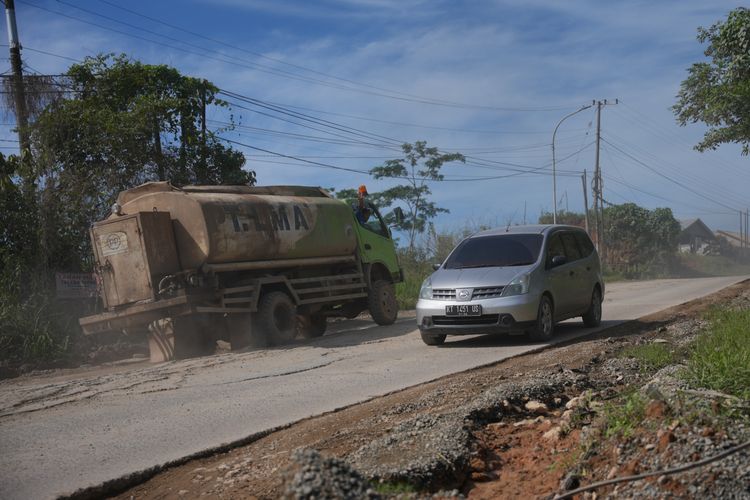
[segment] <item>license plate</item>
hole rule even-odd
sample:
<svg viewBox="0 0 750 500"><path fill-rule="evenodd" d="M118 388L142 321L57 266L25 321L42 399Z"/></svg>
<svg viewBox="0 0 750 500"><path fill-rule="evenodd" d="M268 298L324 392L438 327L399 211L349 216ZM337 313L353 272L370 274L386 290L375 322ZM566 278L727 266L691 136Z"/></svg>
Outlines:
<svg viewBox="0 0 750 500"><path fill-rule="evenodd" d="M482 316L482 306L478 304L470 305L446 305L446 316Z"/></svg>

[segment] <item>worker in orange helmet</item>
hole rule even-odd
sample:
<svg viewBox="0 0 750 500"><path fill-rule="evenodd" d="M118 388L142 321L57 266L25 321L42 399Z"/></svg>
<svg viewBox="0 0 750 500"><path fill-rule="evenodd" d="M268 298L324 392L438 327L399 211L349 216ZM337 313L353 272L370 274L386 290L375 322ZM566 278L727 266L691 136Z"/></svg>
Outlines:
<svg viewBox="0 0 750 500"><path fill-rule="evenodd" d="M369 218L371 214L371 210L366 206L365 198L368 194L367 189L365 185L360 185L358 189L358 202L356 210L356 217L360 224L365 224Z"/></svg>

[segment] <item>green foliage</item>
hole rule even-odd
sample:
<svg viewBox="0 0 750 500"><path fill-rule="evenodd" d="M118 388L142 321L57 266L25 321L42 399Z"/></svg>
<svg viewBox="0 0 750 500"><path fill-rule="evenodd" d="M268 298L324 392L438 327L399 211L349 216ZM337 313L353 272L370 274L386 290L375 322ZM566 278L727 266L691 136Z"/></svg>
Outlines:
<svg viewBox="0 0 750 500"><path fill-rule="evenodd" d="M674 362L676 358L674 353L664 344L658 343L639 345L626 348L620 353L620 357L631 358L635 358L641 366L641 370L648 373L655 372L669 365Z"/></svg>
<svg viewBox="0 0 750 500"><path fill-rule="evenodd" d="M708 43L705 54L709 61L696 63L688 70L688 76L682 83L673 109L679 124L684 126L688 123L704 122L709 128L701 142L695 146L699 151L714 149L725 143L740 143L746 156L750 151L750 10L744 7L738 7L730 12L725 22L716 23L709 28L698 28L698 38L700 43Z"/></svg>
<svg viewBox="0 0 750 500"><path fill-rule="evenodd" d="M633 203L609 206L604 211L605 240L607 251L607 262L614 270L623 272L626 277L637 275L665 276L669 274L669 267L676 253L680 226L669 208L658 208L650 211Z"/></svg>
<svg viewBox="0 0 750 500"><path fill-rule="evenodd" d="M688 358L688 366L685 374L688 380L696 386L721 391L750 401L750 309L743 310L714 310L709 317L711 325L697 339Z"/></svg>
<svg viewBox="0 0 750 500"><path fill-rule="evenodd" d="M388 160L383 165L373 168L369 171L376 179L389 178L395 178L404 179L406 183L392 187L374 195L377 199L379 206L390 207L394 202L401 201L407 206L405 217L403 221L395 224L398 230L407 232L409 240L409 250L415 250L416 236L426 230L428 222L441 213L448 213L447 209L441 208L429 199L431 192L427 181L440 181L444 177L440 172L442 166L446 163L457 161L465 162L465 157L459 153L441 153L436 147L428 147L424 141L418 141L413 144L402 144L403 158Z"/></svg>
<svg viewBox="0 0 750 500"><path fill-rule="evenodd" d="M72 338L77 334L75 318L70 317L51 296L36 292L20 301L8 293L0 293L0 347L1 359L6 361L21 362L57 359L67 353Z"/></svg>
<svg viewBox="0 0 750 500"><path fill-rule="evenodd" d="M418 488L404 481L399 481L397 482L382 482L376 483L374 488L376 492L387 497L394 496L414 494L418 492Z"/></svg>
<svg viewBox="0 0 750 500"><path fill-rule="evenodd" d="M557 212L557 223L570 225L585 228L585 215L586 214L562 210ZM552 224L554 219L552 212L542 212L539 217L538 222L540 224ZM593 215L590 215L590 220L593 221Z"/></svg>
<svg viewBox="0 0 750 500"><path fill-rule="evenodd" d="M241 184L254 182L253 174L243 171L244 156L239 152L224 146L212 132L203 133L202 112L204 106L227 106L216 98L217 88L204 80L186 77L168 66L145 65L122 56L101 55L72 66L67 73L67 83L72 90L49 101L44 109L35 114L29 127L32 155L22 160L0 157L0 251L0 353L4 359L24 360L33 357L56 356L68 347L70 338L77 330L74 312L57 309L51 291L54 271L84 271L92 269L88 227L106 215L119 192L147 181L168 180L177 185L190 183L213 184Z"/></svg>
<svg viewBox="0 0 750 500"><path fill-rule="evenodd" d="M426 250L420 247L417 247L410 251L407 249L399 249L399 262L404 271L404 282L400 283L396 285L396 296L400 309L414 309L418 298L421 285L425 278L433 272L432 264L433 260Z"/></svg>
<svg viewBox="0 0 750 500"><path fill-rule="evenodd" d="M645 411L647 401L645 397L635 390L631 390L617 400L607 404L603 412L606 424L605 437L620 436L624 438L630 437L634 431L641 423L645 415Z"/></svg>

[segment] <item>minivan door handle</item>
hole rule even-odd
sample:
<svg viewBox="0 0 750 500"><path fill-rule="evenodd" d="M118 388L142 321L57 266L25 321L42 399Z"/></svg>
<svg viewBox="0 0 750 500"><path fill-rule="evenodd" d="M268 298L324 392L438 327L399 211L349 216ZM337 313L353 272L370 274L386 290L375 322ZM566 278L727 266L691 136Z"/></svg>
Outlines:
<svg viewBox="0 0 750 500"><path fill-rule="evenodd" d="M370 244L368 243L367 242L364 246L365 249L367 250L371 250L372 248Z"/></svg>

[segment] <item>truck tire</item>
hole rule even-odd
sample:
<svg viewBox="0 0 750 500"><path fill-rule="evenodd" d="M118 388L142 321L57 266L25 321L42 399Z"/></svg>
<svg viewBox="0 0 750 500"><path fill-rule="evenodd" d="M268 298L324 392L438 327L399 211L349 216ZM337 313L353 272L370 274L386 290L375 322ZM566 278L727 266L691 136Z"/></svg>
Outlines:
<svg viewBox="0 0 750 500"><path fill-rule="evenodd" d="M440 334L420 333L422 340L426 345L433 346L443 345L446 339L446 334Z"/></svg>
<svg viewBox="0 0 750 500"><path fill-rule="evenodd" d="M298 330L301 337L307 339L311 339L319 337L325 333L327 325L327 320L326 316L319 314L313 314L311 315L300 315L298 318Z"/></svg>
<svg viewBox="0 0 750 500"><path fill-rule="evenodd" d="M554 329L554 310L551 300L547 295L543 295L540 300L536 322L529 334L529 338L533 341L541 342L550 340L552 337Z"/></svg>
<svg viewBox="0 0 750 500"><path fill-rule="evenodd" d="M378 280L373 283L368 296L368 308L373 319L378 325L389 325L394 323L396 319L398 311L398 305L396 300L394 287L393 284L385 280Z"/></svg>
<svg viewBox="0 0 750 500"><path fill-rule="evenodd" d="M257 327L260 331L258 336L264 336L267 338L269 345L279 345L291 342L295 337L297 332L296 323L296 307L292 301L286 293L278 291L273 291L264 295L261 299L258 307L257 322Z"/></svg>

